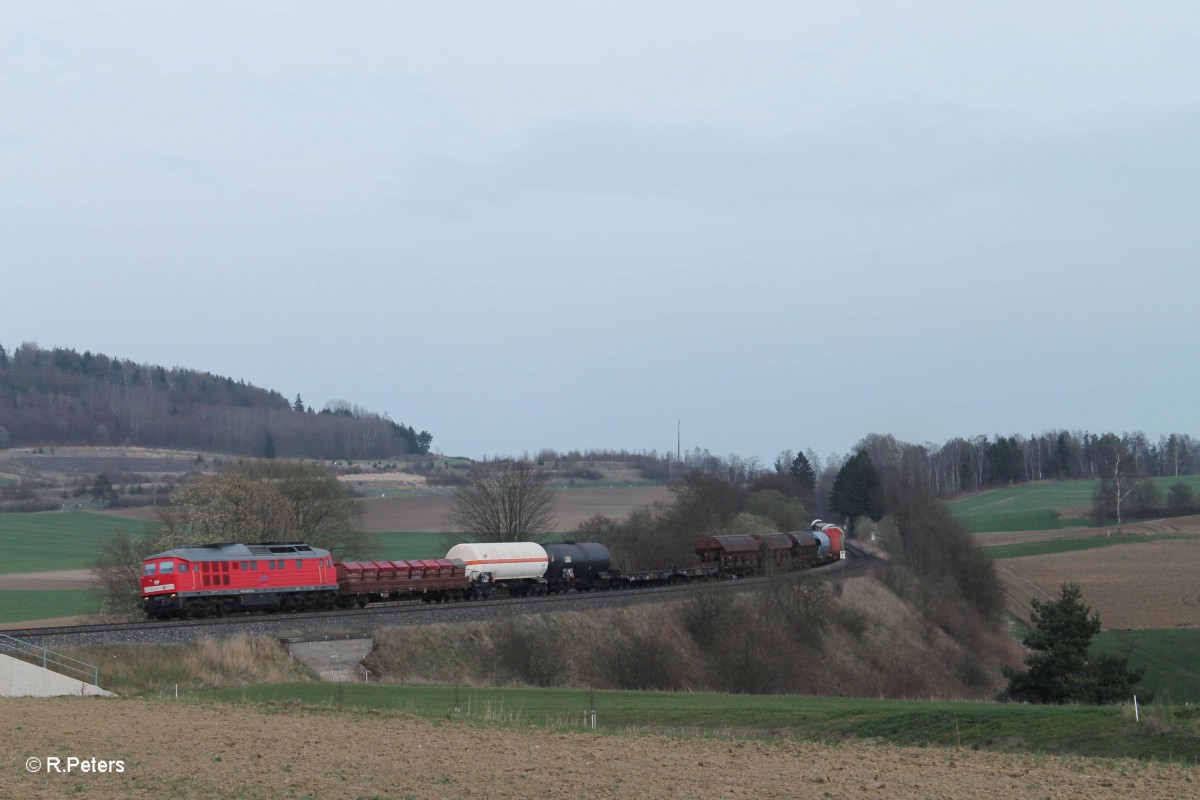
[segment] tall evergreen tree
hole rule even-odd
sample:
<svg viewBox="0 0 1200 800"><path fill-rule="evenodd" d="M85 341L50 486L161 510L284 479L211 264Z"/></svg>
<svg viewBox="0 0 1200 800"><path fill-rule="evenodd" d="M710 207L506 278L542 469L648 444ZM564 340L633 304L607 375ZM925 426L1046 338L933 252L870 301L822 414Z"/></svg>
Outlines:
<svg viewBox="0 0 1200 800"><path fill-rule="evenodd" d="M829 507L841 514L852 528L855 520L864 515L876 521L882 518L885 508L883 486L879 475L865 450L861 450L848 461L837 474L829 498Z"/></svg>
<svg viewBox="0 0 1200 800"><path fill-rule="evenodd" d="M118 499L118 495L109 478L104 474L98 474L90 491L90 495L95 501L103 503L106 506L114 506Z"/></svg>
<svg viewBox="0 0 1200 800"><path fill-rule="evenodd" d="M814 491L816 484L816 473L806 456L802 453L797 453L790 466L790 474L804 487L810 491Z"/></svg>
<svg viewBox="0 0 1200 800"><path fill-rule="evenodd" d="M1128 699L1144 673L1144 669L1129 669L1128 658L1104 655L1093 657L1089 652L1091 640L1100 630L1100 619L1081 601L1081 589L1077 584L1064 583L1057 599L1049 601L1032 600L1031 627L1022 642L1031 651L1025 660L1028 670L1018 670L1005 666L1001 670L1008 683L1000 699L1027 702L1057 704L1072 703L1109 704Z"/></svg>

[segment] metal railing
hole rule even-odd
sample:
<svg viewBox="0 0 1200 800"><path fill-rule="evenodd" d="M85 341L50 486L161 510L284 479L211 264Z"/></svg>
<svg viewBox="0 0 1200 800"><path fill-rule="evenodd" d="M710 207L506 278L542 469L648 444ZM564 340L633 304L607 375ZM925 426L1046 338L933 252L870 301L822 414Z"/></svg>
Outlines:
<svg viewBox="0 0 1200 800"><path fill-rule="evenodd" d="M98 667L37 645L0 633L0 653L12 654L45 669L53 670L94 685L98 685Z"/></svg>

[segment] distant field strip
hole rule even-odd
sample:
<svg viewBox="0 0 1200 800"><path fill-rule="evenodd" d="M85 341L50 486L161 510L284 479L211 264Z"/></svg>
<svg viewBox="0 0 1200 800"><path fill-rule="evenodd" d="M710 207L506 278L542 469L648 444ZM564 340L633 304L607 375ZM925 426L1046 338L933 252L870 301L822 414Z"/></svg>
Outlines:
<svg viewBox="0 0 1200 800"><path fill-rule="evenodd" d="M972 533L1050 530L1091 525L1091 520L1077 515L1078 510L1090 507L1099 484L1095 479L1094 480L1042 482L976 492L947 502L952 513L963 520ZM1158 477L1152 479L1164 496L1173 484L1184 483L1200 495L1200 475ZM1069 516L1063 516L1062 512L1069 509L1077 512Z"/></svg>
<svg viewBox="0 0 1200 800"><path fill-rule="evenodd" d="M377 534L383 541L384 548L380 556L381 560L416 560L444 558L450 546L446 544L446 534L434 532L387 532Z"/></svg>
<svg viewBox="0 0 1200 800"><path fill-rule="evenodd" d="M100 544L119 529L135 534L153 523L84 512L59 512L0 514L0 574L9 573L84 568L90 566Z"/></svg>
<svg viewBox="0 0 1200 800"><path fill-rule="evenodd" d="M985 546L982 549L984 554L994 559L1016 558L1092 549L1117 545L1144 543L1159 537L1124 535L1113 535L1115 536L1085 538L1055 539L1009 544Z"/></svg>
<svg viewBox="0 0 1200 800"><path fill-rule="evenodd" d="M100 599L98 594L91 590L0 590L0 623L19 622L73 616L97 614L100 610Z"/></svg>
<svg viewBox="0 0 1200 800"><path fill-rule="evenodd" d="M883 740L901 745L938 745L1027 752L1183 760L1192 765L1200 755L1200 739L1188 721L1155 737L1142 734L1128 709L1117 707L1007 705L986 703L872 700L856 698L730 695L702 693L629 692L550 689L294 684L210 690L188 694L195 699L281 703L292 709L294 702L321 707L397 710L443 721L458 706L461 718L505 725L529 725L582 729L586 710L595 709L598 728L611 732L638 731L681 735L756 736L820 741Z"/></svg>
<svg viewBox="0 0 1200 800"><path fill-rule="evenodd" d="M966 523L970 533L994 533L1039 530L1053 530L1077 527L1085 527L1091 524L1090 519L1078 517L1063 517L1059 512L1052 509L1035 509L1037 510L1002 512L980 512L962 518Z"/></svg>
<svg viewBox="0 0 1200 800"><path fill-rule="evenodd" d="M1092 652L1129 656L1131 666L1146 667L1145 677L1138 687L1144 698L1153 693L1155 705L1164 707L1174 704L1200 704L1200 629L1108 631L1101 633L1093 640Z"/></svg>

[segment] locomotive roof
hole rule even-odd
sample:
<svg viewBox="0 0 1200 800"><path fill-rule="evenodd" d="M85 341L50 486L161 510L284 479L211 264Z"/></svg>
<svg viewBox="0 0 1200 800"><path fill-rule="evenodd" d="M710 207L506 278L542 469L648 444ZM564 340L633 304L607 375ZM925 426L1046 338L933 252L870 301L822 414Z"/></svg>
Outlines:
<svg viewBox="0 0 1200 800"><path fill-rule="evenodd" d="M295 558L322 558L330 555L328 551L310 546L301 542L266 542L253 544L221 543L179 547L149 556L146 560L158 558L173 557L193 561L239 560L247 558L278 555Z"/></svg>

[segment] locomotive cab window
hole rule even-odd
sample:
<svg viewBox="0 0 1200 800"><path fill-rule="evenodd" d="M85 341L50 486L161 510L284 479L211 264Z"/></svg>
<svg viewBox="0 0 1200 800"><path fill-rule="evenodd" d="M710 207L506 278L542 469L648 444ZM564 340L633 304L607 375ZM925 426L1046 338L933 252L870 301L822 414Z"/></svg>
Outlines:
<svg viewBox="0 0 1200 800"><path fill-rule="evenodd" d="M160 563L160 574L166 574L174 572L174 563L170 561L165 561Z"/></svg>
<svg viewBox="0 0 1200 800"><path fill-rule="evenodd" d="M179 565L178 572L185 573L189 572L189 565L185 562L181 562Z"/></svg>
<svg viewBox="0 0 1200 800"><path fill-rule="evenodd" d="M156 574L156 564L153 562L148 562L144 564L144 575L150 576Z"/></svg>

